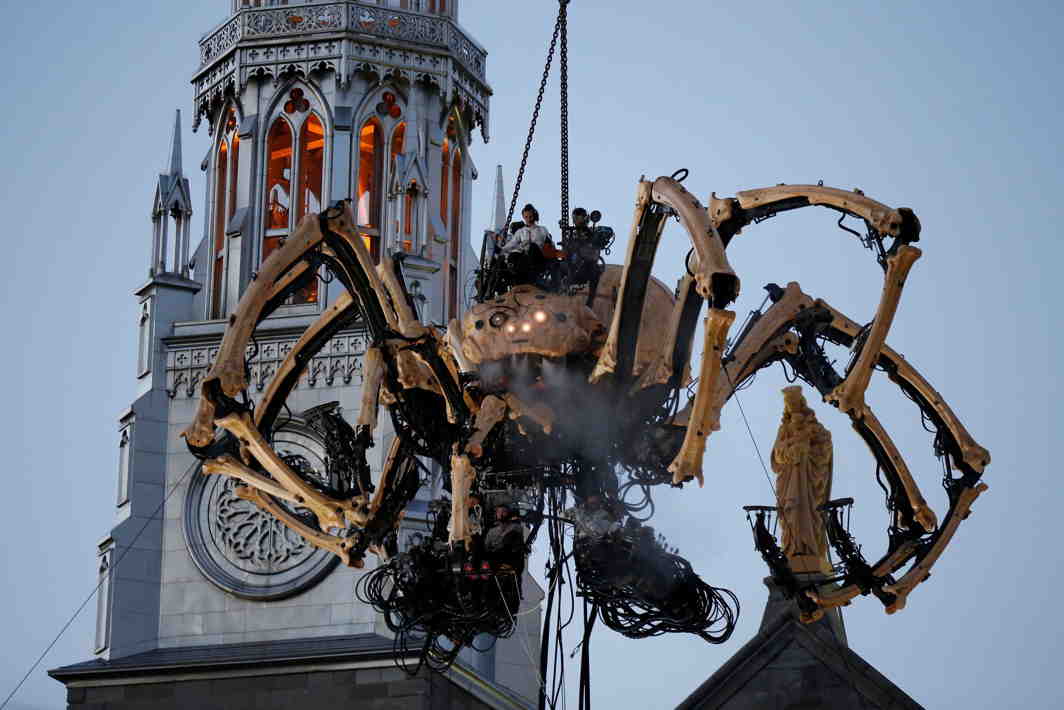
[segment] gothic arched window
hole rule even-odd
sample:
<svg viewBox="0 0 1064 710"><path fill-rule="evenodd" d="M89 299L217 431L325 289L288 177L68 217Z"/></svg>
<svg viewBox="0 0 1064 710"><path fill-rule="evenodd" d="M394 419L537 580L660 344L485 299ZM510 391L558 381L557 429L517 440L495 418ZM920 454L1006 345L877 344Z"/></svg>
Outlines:
<svg viewBox="0 0 1064 710"><path fill-rule="evenodd" d="M211 283L210 318L223 318L225 283L226 231L228 222L236 208L237 192L239 136L237 134L236 112L230 108L219 135L215 159L215 191L213 237L211 241Z"/></svg>
<svg viewBox="0 0 1064 710"><path fill-rule="evenodd" d="M321 121L312 113L306 120L301 131L299 167L300 174L298 212L296 218L297 223L304 215L319 213L322 209L321 201L324 160L324 131Z"/></svg>
<svg viewBox="0 0 1064 710"><path fill-rule="evenodd" d="M291 176L293 149L292 131L287 121L282 117L277 117L270 128L267 139L266 158L265 205L265 237L263 242L262 257L263 262L280 246L281 242L288 234L291 197Z"/></svg>
<svg viewBox="0 0 1064 710"><path fill-rule="evenodd" d="M459 311L459 277L458 273L461 237L462 168L462 155L460 150L455 149L451 174L451 195L450 248L448 258L448 279L449 319L457 316Z"/></svg>
<svg viewBox="0 0 1064 710"><path fill-rule="evenodd" d="M221 318L222 296L224 279L225 230L227 213L226 204L228 165L228 146L223 136L217 149L215 179L216 185L214 238L213 242L211 318Z"/></svg>
<svg viewBox="0 0 1064 710"><path fill-rule="evenodd" d="M289 92L290 100L284 104L285 115L275 118L267 137L267 159L265 189L265 235L262 252L262 261L266 260L284 241L304 216L322 211L325 144L325 131L321 119L310 110L310 103L304 96L303 90L296 88ZM318 299L318 285L315 279L288 299L289 304L315 303ZM293 136L298 133L298 141L294 143ZM293 175L298 177L293 183Z"/></svg>
<svg viewBox="0 0 1064 710"><path fill-rule="evenodd" d="M400 246L405 252L413 251L414 193L407 185L404 191L401 217L403 222L400 226L400 215L395 215L395 231ZM392 170L398 170L398 158L403 154L405 141L406 123L402 122L395 127L392 134L390 154L390 164Z"/></svg>
<svg viewBox="0 0 1064 710"><path fill-rule="evenodd" d="M239 135L234 132L231 148L229 185L229 193L228 198L229 202L228 215L231 219L236 209L238 181L240 140Z"/></svg>
<svg viewBox="0 0 1064 710"><path fill-rule="evenodd" d="M381 217L381 198L383 179L383 165L384 141L382 128L379 121L374 118L363 124L359 134L359 157L357 167L356 200L358 228L363 239L375 262L380 259Z"/></svg>

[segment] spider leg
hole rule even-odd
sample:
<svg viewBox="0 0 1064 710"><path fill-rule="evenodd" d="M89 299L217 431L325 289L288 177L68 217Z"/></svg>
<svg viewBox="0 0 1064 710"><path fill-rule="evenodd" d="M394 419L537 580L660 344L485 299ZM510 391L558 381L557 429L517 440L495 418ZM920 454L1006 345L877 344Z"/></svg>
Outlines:
<svg viewBox="0 0 1064 710"><path fill-rule="evenodd" d="M865 410L864 393L870 381L872 369L876 363L895 315L905 281L912 266L923 253L918 248L902 244L887 260L887 269L880 301L871 329L861 348L856 362L843 381L832 392L825 396L825 401L837 406L843 411L860 417Z"/></svg>
<svg viewBox="0 0 1064 710"><path fill-rule="evenodd" d="M467 551L471 543L472 533L469 523L469 495L476 473L468 455L457 453L457 445L456 451L451 458L452 498L452 508L450 522L450 532L449 539L452 545L458 542L464 542Z"/></svg>

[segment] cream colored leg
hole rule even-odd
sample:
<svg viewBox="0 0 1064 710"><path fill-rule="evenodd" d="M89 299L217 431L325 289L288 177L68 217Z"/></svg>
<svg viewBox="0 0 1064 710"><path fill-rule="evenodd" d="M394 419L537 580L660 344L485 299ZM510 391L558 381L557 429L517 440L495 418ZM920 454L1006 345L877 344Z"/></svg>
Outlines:
<svg viewBox="0 0 1064 710"><path fill-rule="evenodd" d="M468 549L471 542L471 533L469 523L469 494L472 484L475 479L475 472L467 455L461 454L456 454L451 456L452 504L449 541L452 545L456 542L463 541Z"/></svg>
<svg viewBox="0 0 1064 710"><path fill-rule="evenodd" d="M880 302L872 327L859 355L856 363L843 382L825 397L825 401L836 406L845 413L855 412L859 415L865 411L864 393L869 383L872 370L878 360L888 332L894 319L904 283L912 266L922 253L919 249L904 244L888 260L888 266Z"/></svg>
<svg viewBox="0 0 1064 710"><path fill-rule="evenodd" d="M704 484L702 469L706 438L719 418L720 408L713 403L712 390L719 376L724 346L728 331L735 318L734 312L715 309L711 309L705 321L705 333L699 382L690 419L681 450L668 469L673 475L673 483L678 484L694 478L698 479L700 486Z"/></svg>

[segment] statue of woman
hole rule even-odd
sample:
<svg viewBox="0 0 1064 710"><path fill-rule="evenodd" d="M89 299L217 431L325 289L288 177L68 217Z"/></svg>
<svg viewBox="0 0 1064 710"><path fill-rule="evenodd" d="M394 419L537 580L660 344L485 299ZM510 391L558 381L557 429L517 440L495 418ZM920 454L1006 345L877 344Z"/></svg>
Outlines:
<svg viewBox="0 0 1064 710"><path fill-rule="evenodd" d="M783 388L784 410L771 458L772 468L777 475L776 486L777 507L782 533L782 547L794 573L831 573L825 530L818 508L829 500L832 476L833 454L831 434L818 420L806 401L799 386Z"/></svg>

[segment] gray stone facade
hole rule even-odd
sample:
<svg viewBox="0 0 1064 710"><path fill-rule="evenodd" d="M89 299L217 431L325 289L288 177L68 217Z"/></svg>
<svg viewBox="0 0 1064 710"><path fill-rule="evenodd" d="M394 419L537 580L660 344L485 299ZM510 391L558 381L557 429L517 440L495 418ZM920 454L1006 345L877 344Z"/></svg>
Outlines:
<svg viewBox="0 0 1064 710"><path fill-rule="evenodd" d="M373 611L355 600L354 588L361 571L343 567L227 494L224 485L204 481L180 434L194 418L199 385L215 357L228 319L266 254L269 241L290 233L301 210L309 212L348 198L371 217L364 227L381 252L404 251L406 277L426 322L443 324L464 305L462 295L477 258L470 246L471 183L478 175L470 154L476 128L486 140L490 90L485 80L486 53L457 23L457 2L295 2L228 0L231 17L200 39L200 65L194 77L194 127L205 125L212 145L200 166L208 178L197 245L191 241L192 202L181 158L181 121L178 113L167 172L159 177L152 213L151 252L146 281L135 293L140 305L133 405L119 420L116 525L97 547L101 582L94 653L102 673L122 667L123 660L166 651L213 649L388 633ZM286 447L309 462L321 454L299 418L309 408L336 401L350 422L357 417L362 379L363 333L353 330L338 334L309 364L290 398ZM249 358L251 399L255 400L302 331L340 294L341 285L322 274L315 298L292 300L259 326ZM539 614L524 615L517 634L485 653L463 653L464 671L516 698L535 699ZM70 707L210 707L180 699L208 688L248 687L248 683L213 678L207 687L173 680L136 684L114 679L97 688L71 686ZM451 690L430 693L434 679L396 680L381 660L367 697L390 698L387 707L430 707L404 697L434 697L432 707L506 707L461 698ZM334 684L335 673L307 670L255 686L259 707L287 706L266 698L298 689L304 700L339 698L351 683ZM272 127L283 124L291 135L283 190L273 189L270 163L283 153L269 138ZM382 417L370 463L378 471L393 434L388 417ZM423 523L423 502L416 501L403 524L412 529ZM365 130L372 124L378 150L367 163ZM529 603L534 607L540 590L526 578ZM285 227L275 223L279 204Z"/></svg>
<svg viewBox="0 0 1064 710"><path fill-rule="evenodd" d="M411 677L393 665L391 640L372 634L268 644L241 644L151 651L108 663L96 660L50 672L67 686L68 710L164 710L192 708L207 710L268 710L273 708L352 707L386 710L485 710L489 708L523 709L529 706L523 698L485 679L461 662L443 675L422 671Z"/></svg>

